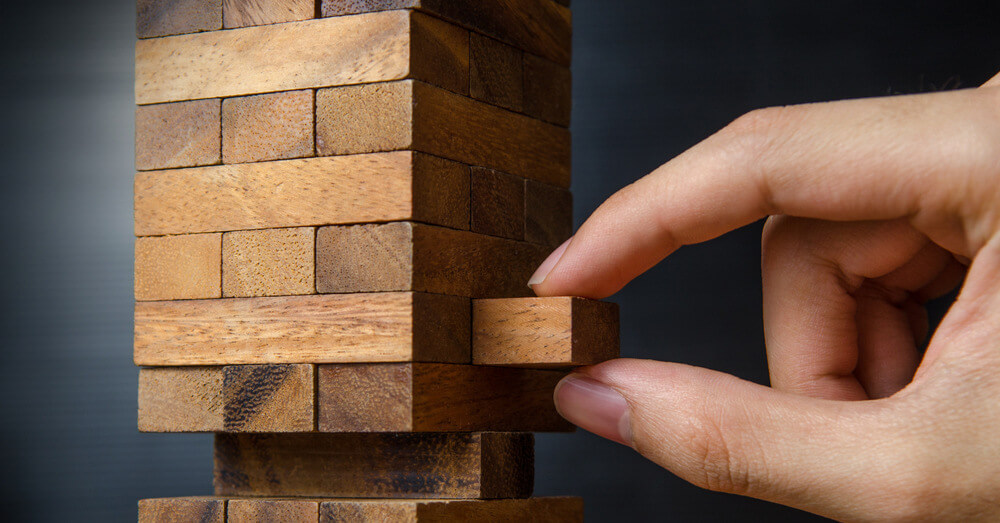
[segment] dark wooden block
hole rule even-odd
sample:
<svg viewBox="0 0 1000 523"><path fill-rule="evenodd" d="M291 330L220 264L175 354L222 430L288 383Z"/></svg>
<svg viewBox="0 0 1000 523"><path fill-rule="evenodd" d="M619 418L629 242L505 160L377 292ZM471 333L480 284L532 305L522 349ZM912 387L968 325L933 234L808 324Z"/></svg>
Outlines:
<svg viewBox="0 0 1000 523"><path fill-rule="evenodd" d="M518 240L525 239L525 179L490 169L472 167L470 200L471 206L471 231L479 233Z"/></svg>

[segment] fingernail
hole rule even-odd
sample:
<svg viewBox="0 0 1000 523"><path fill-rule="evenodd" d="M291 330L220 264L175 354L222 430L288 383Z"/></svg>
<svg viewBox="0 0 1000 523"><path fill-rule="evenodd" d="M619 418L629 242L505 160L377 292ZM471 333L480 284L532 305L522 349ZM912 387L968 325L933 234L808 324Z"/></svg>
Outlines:
<svg viewBox="0 0 1000 523"><path fill-rule="evenodd" d="M557 411L568 421L590 432L631 447L631 430L628 404L622 395L612 388L596 380L577 374L571 374L561 380L555 390L554 395Z"/></svg>
<svg viewBox="0 0 1000 523"><path fill-rule="evenodd" d="M572 239L572 236L562 244L549 255L536 270L529 280L527 285L530 289L535 285L542 283L561 258Z"/></svg>

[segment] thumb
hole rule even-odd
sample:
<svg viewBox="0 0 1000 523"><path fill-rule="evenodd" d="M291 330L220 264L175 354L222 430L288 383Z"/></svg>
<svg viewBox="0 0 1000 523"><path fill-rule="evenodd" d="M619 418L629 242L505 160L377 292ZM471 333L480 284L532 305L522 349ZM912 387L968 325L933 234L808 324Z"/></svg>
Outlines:
<svg viewBox="0 0 1000 523"><path fill-rule="evenodd" d="M642 360L618 359L577 371L564 378L556 388L555 399L560 413L571 422L587 430L629 446L684 479L702 488L756 497L837 518L869 517L887 507L887 497L898 497L901 492L871 463L894 457L886 455L895 445L878 445L877 437L892 426L885 402L837 402L791 395L714 371L678 364ZM880 486L868 489L864 484Z"/></svg>

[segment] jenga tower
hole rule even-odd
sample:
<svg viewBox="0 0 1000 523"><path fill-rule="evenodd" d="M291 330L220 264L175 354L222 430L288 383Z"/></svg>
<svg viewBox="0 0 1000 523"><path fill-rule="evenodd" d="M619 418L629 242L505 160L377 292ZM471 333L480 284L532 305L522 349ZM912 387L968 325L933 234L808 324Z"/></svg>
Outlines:
<svg viewBox="0 0 1000 523"><path fill-rule="evenodd" d="M135 363L140 366L138 429L150 432L215 432L214 496L140 500L140 521L580 521L584 510L579 498L533 498L533 431L572 430L553 408L552 390L567 368L603 361L618 354L617 308L612 304L573 298L531 298L525 282L544 257L571 234L570 155L570 11L567 0L139 0L136 57L135 297Z"/></svg>

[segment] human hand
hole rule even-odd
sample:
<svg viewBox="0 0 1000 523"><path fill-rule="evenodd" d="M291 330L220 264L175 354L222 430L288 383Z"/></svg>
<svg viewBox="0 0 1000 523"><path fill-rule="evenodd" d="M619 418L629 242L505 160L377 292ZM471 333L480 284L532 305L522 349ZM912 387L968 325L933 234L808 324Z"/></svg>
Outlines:
<svg viewBox="0 0 1000 523"><path fill-rule="evenodd" d="M699 487L771 500L840 520L1000 520L1000 74L980 89L765 109L747 115L608 199L531 279L537 295L609 296L679 247L705 241L766 216L762 262L764 326L772 389L717 372L673 363L620 359L576 371L561 382L554 396L562 416L583 428L628 446ZM923 303L962 283L962 291L921 357L918 347L928 330Z"/></svg>

